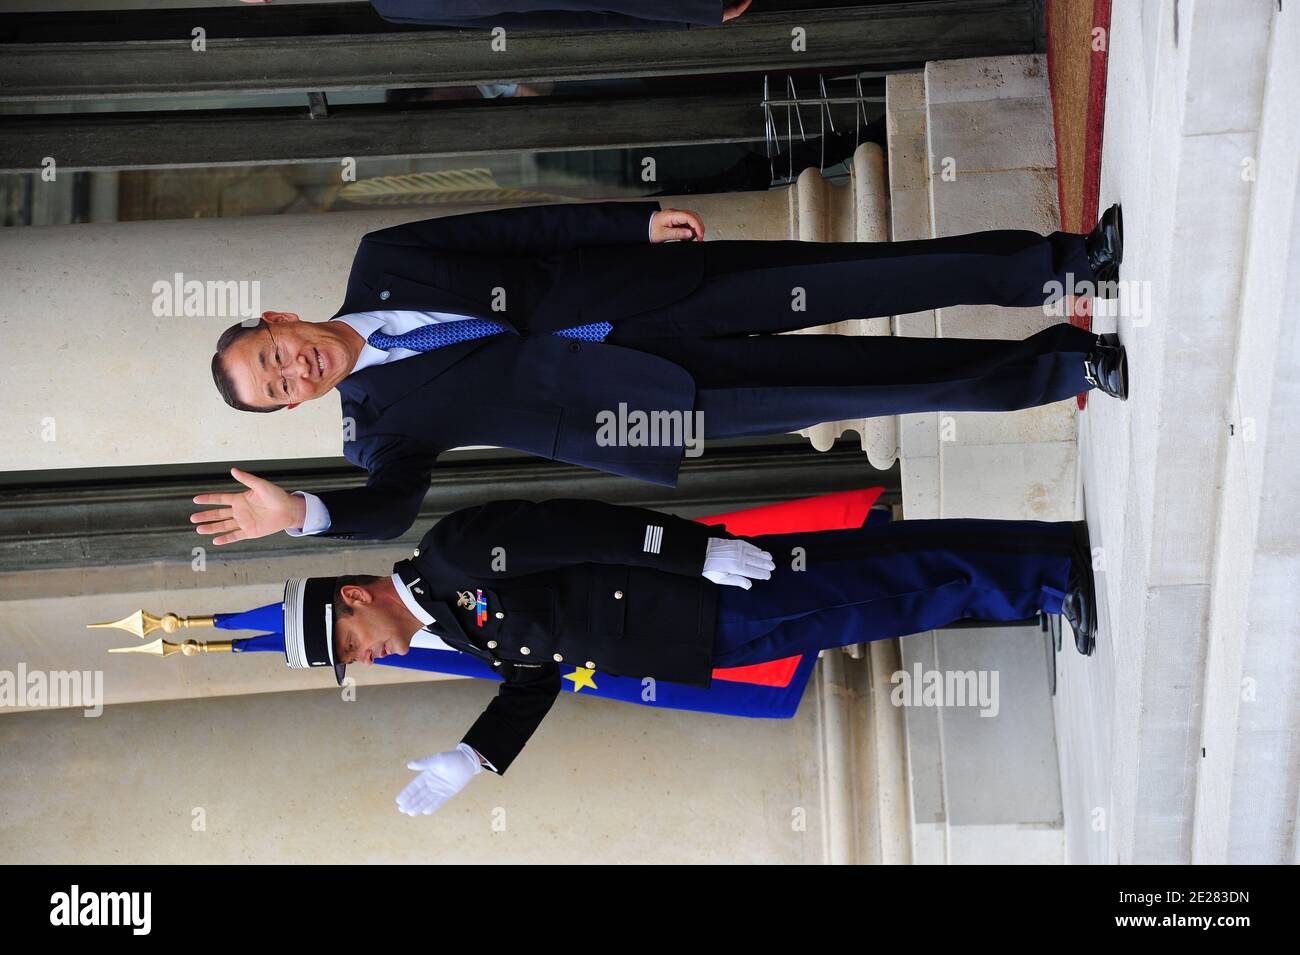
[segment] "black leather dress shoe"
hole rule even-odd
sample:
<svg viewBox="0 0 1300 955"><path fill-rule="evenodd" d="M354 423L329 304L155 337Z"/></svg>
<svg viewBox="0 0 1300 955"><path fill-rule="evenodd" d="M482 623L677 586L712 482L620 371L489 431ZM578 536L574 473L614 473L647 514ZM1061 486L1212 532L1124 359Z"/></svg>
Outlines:
<svg viewBox="0 0 1300 955"><path fill-rule="evenodd" d="M1126 351L1116 334L1098 335L1097 343L1085 359L1085 378L1104 394L1124 400L1128 398L1128 372Z"/></svg>
<svg viewBox="0 0 1300 955"><path fill-rule="evenodd" d="M1097 604L1090 541L1086 521L1074 522L1074 553L1065 597L1061 613L1070 624L1075 636L1076 650L1086 656L1093 654L1097 623Z"/></svg>
<svg viewBox="0 0 1300 955"><path fill-rule="evenodd" d="M1104 212L1092 231L1085 238L1085 247L1088 260L1099 286L1095 293L1100 297L1113 297L1114 291L1113 283L1119 281L1119 267L1123 258L1123 226L1121 205L1114 204Z"/></svg>

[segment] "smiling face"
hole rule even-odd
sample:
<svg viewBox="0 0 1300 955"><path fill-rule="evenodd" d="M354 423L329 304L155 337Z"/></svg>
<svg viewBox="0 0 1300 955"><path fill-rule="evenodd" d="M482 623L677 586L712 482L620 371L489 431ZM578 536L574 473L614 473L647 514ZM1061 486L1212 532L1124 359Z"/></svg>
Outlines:
<svg viewBox="0 0 1300 955"><path fill-rule="evenodd" d="M371 663L389 654L405 655L420 624L401 603L387 578L370 583L345 583L340 586L335 598L333 631L335 660L341 663Z"/></svg>
<svg viewBox="0 0 1300 955"><path fill-rule="evenodd" d="M237 403L251 410L272 410L279 407L291 407L326 394L352 371L363 344L359 336L346 325L338 322L304 322L294 313L269 312L262 314L263 325L235 339L217 358Z"/></svg>

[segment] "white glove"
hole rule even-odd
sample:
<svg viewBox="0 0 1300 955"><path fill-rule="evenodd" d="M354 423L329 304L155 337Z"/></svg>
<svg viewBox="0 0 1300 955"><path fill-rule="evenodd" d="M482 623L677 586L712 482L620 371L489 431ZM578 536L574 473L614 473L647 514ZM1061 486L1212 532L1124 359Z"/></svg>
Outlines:
<svg viewBox="0 0 1300 955"><path fill-rule="evenodd" d="M408 784L395 799L400 811L411 816L418 814L430 815L465 786L472 777L482 772L482 764L476 751L462 741L454 751L438 753L424 759L408 762L407 768L419 772L418 776Z"/></svg>
<svg viewBox="0 0 1300 955"><path fill-rule="evenodd" d="M709 538L707 545L702 575L716 584L738 586L748 590L752 586L751 580L769 580L775 567L771 554L746 541L738 539L721 539Z"/></svg>

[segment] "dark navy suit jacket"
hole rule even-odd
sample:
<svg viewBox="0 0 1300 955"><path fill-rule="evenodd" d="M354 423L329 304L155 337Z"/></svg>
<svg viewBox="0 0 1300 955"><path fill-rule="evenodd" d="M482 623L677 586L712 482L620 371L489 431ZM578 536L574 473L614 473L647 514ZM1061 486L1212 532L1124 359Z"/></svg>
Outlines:
<svg viewBox="0 0 1300 955"><path fill-rule="evenodd" d="M681 29L693 24L720 24L722 20L722 0L371 0L374 9L386 20L397 23L466 28L488 28L500 26L507 29L648 30Z"/></svg>
<svg viewBox="0 0 1300 955"><path fill-rule="evenodd" d="M611 344L568 340L549 332L581 324L622 319L669 305L692 292L703 278L701 243L650 244L648 220L659 204L607 202L509 209L409 223L365 235L354 258L345 300L335 317L357 312L400 309L448 312L491 319L509 327L508 333L445 347L354 373L340 382L346 458L369 472L366 487L320 493L332 519L327 537L372 539L397 537L413 524L439 454L468 444L503 447L674 487L684 447L598 445L596 415L626 402L630 410L691 412L695 402L695 383L688 372L664 358Z"/></svg>

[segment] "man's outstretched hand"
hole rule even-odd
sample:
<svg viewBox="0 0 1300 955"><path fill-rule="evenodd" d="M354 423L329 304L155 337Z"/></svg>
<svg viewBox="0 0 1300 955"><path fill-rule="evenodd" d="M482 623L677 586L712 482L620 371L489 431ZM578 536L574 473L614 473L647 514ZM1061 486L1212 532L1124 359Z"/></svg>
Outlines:
<svg viewBox="0 0 1300 955"><path fill-rule="evenodd" d="M740 16L750 5L753 0L731 0L733 1L724 3L722 20L728 22ZM252 2L258 2L258 0L252 0Z"/></svg>
<svg viewBox="0 0 1300 955"><path fill-rule="evenodd" d="M664 209L653 214L651 221L651 242L658 243L671 240L680 240L703 241L704 233L704 224L698 215L690 211L671 209Z"/></svg>
<svg viewBox="0 0 1300 955"><path fill-rule="evenodd" d="M242 492L201 494L192 500L197 504L218 505L214 509L193 513L190 519L199 534L216 535L213 544L220 545L242 540L258 538L290 528L302 527L306 513L306 504L302 498L288 493L273 483L233 467L230 474L248 489Z"/></svg>

